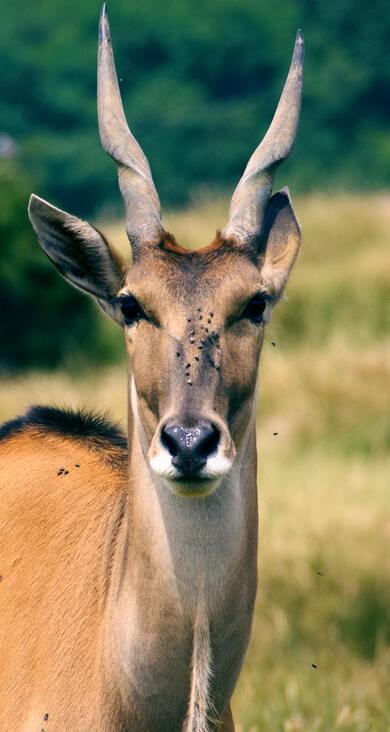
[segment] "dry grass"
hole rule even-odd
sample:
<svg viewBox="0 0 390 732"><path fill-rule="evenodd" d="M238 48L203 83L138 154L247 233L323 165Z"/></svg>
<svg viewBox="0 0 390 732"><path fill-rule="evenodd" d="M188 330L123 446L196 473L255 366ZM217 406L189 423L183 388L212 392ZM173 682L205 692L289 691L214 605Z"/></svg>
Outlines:
<svg viewBox="0 0 390 732"><path fill-rule="evenodd" d="M241 732L390 732L390 599L389 522L390 428L388 394L390 371L389 307L390 303L390 199L386 196L371 198L344 196L333 198L317 195L297 202L297 210L304 228L304 246L285 302L280 305L268 332L262 360L262 388L259 416L261 519L260 588L251 647L233 703ZM126 410L126 367L116 366L108 370L73 376L69 373L37 374L3 380L0 402L0 418L10 417L33 401L91 406L109 410L124 423ZM227 207L222 200L211 205L201 201L187 212L167 216L167 224L183 244L208 244L216 227L223 225ZM111 236L123 249L128 247L117 226L110 226Z"/></svg>

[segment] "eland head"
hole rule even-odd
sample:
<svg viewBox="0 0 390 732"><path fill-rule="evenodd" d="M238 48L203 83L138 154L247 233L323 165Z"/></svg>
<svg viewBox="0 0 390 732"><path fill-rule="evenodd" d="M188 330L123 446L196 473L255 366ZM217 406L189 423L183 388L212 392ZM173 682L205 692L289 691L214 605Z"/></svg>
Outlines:
<svg viewBox="0 0 390 732"><path fill-rule="evenodd" d="M191 251L181 247L163 226L159 199L147 159L127 125L117 80L107 13L104 6L100 20L98 62L98 114L101 145L117 164L119 185L126 209L126 229L132 251L131 265L125 262L96 228L32 195L29 208L30 219L45 252L66 279L95 298L104 311L123 327L130 364L132 409L142 449L153 475L163 480L174 493L194 496L211 493L232 469L254 412L258 364L266 323L282 294L299 249L300 233L287 188L272 194L274 172L292 149L297 129L301 103L304 47L302 35L298 31L288 76L270 127L249 161L233 195L228 222L208 247Z"/></svg>

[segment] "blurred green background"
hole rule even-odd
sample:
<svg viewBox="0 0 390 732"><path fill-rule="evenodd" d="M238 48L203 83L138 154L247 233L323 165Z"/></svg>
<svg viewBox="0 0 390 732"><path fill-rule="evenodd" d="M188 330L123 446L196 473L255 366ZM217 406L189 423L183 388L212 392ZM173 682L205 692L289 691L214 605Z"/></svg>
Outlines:
<svg viewBox="0 0 390 732"><path fill-rule="evenodd" d="M281 186L287 181L294 195L314 190L382 190L388 181L390 166L389 86L390 66L390 14L385 0L273 0L197 0L136 1L114 0L109 7L119 77L130 126L149 158L164 208L178 208L206 191L210 195L231 193L250 155L270 123L289 65L296 29L303 28L306 40L306 66L302 121L294 153L279 175ZM100 3L88 0L40 0L39 4L16 0L3 9L0 30L0 237L2 242L1 285L0 366L16 369L28 366L55 366L67 360L114 359L119 351L90 303L61 283L36 249L26 216L27 197L32 190L76 215L104 219L117 217L122 211L114 166L99 145L96 117L96 60L97 28ZM93 345L82 338L85 329L94 334ZM25 313L34 311L34 321L25 327ZM23 326L25 336L22 343L17 335Z"/></svg>
<svg viewBox="0 0 390 732"><path fill-rule="evenodd" d="M390 424L388 400L390 377L390 128L389 124L390 14L384 0L273 0L144 1L112 0L109 10L121 86L129 123L149 158L165 211L164 224L185 247L207 245L226 220L229 197L251 153L268 126L288 69L296 28L303 27L306 43L306 66L302 121L292 158L279 171L277 185L289 185L303 232L303 246L284 300L279 304L266 332L262 361L258 431L261 454L259 477L261 496L260 586L251 645L233 704L239 732L390 732L390 525L389 514ZM126 425L126 372L121 332L90 300L62 281L37 244L25 212L31 190L98 225L120 250L129 255L114 165L100 148L97 131L95 88L98 4L89 0L41 0L33 5L16 0L1 11L0 41L0 419L10 418L34 402L105 408Z"/></svg>
<svg viewBox="0 0 390 732"><path fill-rule="evenodd" d="M294 190L329 187L377 188L386 184L390 163L388 82L390 77L390 17L386 0L272 0L197 0L134 1L114 0L109 7L118 72L125 106L134 132L151 161L163 205L182 205L196 188L206 186L229 190L240 174L249 154L267 127L286 76L297 27L302 27L306 38L307 58L302 123L293 161L283 170ZM16 146L21 166L36 180L42 194L85 216L100 213L103 207L116 206L118 201L113 166L101 151L96 128L96 44L99 3L92 0L40 0L39 4L16 0L3 11L0 32L0 131L10 136Z"/></svg>

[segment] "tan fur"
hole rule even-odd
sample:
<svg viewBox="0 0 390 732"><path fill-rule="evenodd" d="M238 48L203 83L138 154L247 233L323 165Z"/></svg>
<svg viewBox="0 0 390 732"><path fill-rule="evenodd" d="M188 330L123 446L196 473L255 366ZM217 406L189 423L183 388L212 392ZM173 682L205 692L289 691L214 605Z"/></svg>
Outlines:
<svg viewBox="0 0 390 732"><path fill-rule="evenodd" d="M130 567L123 557L129 506L132 500L127 483L125 452L119 448L60 435L33 427L28 427L0 442L0 466L1 534L0 563L2 580L0 584L0 643L1 653L0 676L0 730L34 732L37 728L62 731L154 730L166 729L162 719L154 726L136 723L129 727L123 719L123 708L107 682L107 670L111 674L112 655L106 664L106 632L112 633L112 598ZM190 732L206 732L214 728L214 715L208 707L208 686L212 666L209 630L209 613L202 601L197 611L193 630L189 632L189 649L193 637L192 672L188 679L187 691L193 723ZM215 729L234 729L222 716ZM178 620L174 633L179 633L182 621Z"/></svg>
<svg viewBox="0 0 390 732"><path fill-rule="evenodd" d="M0 571L2 578L0 585L0 729L9 732L24 730L101 730L101 711L96 704L96 689L100 684L99 651L102 615L104 611L115 541L122 516L126 482L126 470L120 461L110 464L84 444L71 439L28 429L0 443L0 537ZM44 714L49 714L48 724L44 723ZM62 467L70 472L58 475Z"/></svg>
<svg viewBox="0 0 390 732"><path fill-rule="evenodd" d="M210 248L185 254L170 236L154 245L138 246L127 274L98 232L96 249L76 238L74 225L67 226L68 215L35 197L29 211L45 250L66 278L94 295L105 310L123 326L122 299L138 300L141 315L124 326L129 362L129 450L108 431L84 427L59 412L57 425L42 413L40 422L31 425L26 418L0 440L0 575L0 732L49 732L232 732L234 727L229 705L249 641L256 590L257 558L257 458L255 428L258 364L268 312L280 296L299 247L299 230L286 194L272 199L260 249L245 248L218 236ZM205 419L215 430L219 440L204 460L203 474L177 472L163 436L168 419L190 428ZM268 304L265 320L242 316L255 294ZM83 235L83 225L76 227L77 238Z"/></svg>
<svg viewBox="0 0 390 732"><path fill-rule="evenodd" d="M188 718L188 722L186 728L186 732L208 732L209 728L210 708L209 688L212 671L211 642L209 622L206 610L202 604L197 608L194 625L194 630L191 677L191 687Z"/></svg>

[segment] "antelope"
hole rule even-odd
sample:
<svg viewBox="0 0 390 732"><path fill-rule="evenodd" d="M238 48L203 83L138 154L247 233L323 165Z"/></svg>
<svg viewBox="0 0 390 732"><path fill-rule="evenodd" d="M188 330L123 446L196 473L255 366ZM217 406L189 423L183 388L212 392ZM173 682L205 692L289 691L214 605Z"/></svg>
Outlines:
<svg viewBox="0 0 390 732"><path fill-rule="evenodd" d="M117 81L106 7L100 18L98 62L98 117L102 146L118 165L119 184L126 208L126 227L133 258L128 265L95 227L32 195L29 206L30 220L45 253L68 282L93 296L102 309L123 328L129 358L128 437L98 416L37 405L2 427L0 435L1 480L0 561L0 729L5 732L114 732L232 732L234 727L230 704L249 641L257 584L256 400L258 388L258 362L266 324L283 291L300 247L300 229L286 188L271 195L274 172L291 151L299 119L303 70L303 36L298 32L289 73L269 130L250 159L232 198L228 223L208 247L191 251L181 247L162 225L159 200L146 157L127 126Z"/></svg>

